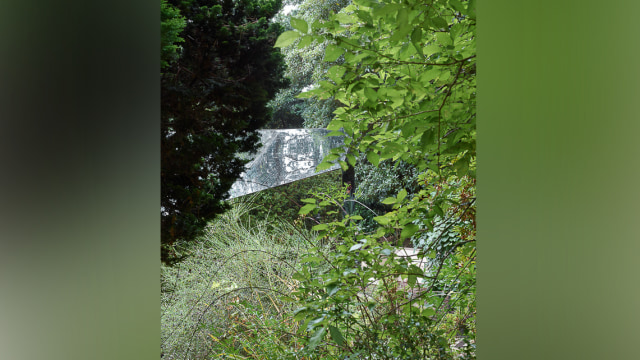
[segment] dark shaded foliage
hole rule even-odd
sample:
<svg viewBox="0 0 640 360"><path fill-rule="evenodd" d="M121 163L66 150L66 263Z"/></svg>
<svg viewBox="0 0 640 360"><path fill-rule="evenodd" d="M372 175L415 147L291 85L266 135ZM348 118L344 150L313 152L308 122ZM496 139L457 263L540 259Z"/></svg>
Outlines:
<svg viewBox="0 0 640 360"><path fill-rule="evenodd" d="M265 106L276 91L286 85L282 77L284 66L282 55L273 46L276 38L282 31L281 25L268 22L281 6L281 0L226 0L222 1L200 0L181 1L171 0L170 4L176 7L188 23L180 35L184 40L180 57L163 70L161 77L162 116L161 135L161 204L162 208L161 223L162 261L175 260L171 249L176 241L191 241L199 235L207 222L228 208L224 201L231 186L241 173L246 161L238 158L238 153L256 151L260 135L255 132L271 118Z"/></svg>

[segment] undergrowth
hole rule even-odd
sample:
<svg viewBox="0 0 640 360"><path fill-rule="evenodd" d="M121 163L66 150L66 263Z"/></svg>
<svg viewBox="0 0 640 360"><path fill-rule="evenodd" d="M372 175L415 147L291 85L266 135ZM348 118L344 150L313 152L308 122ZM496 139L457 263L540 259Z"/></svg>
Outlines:
<svg viewBox="0 0 640 360"><path fill-rule="evenodd" d="M297 348L301 347L297 333L298 325L290 316L294 309L292 303L282 300L296 288L293 274L301 256L313 245L314 237L311 233L285 222L273 221L255 221L247 214L252 210L251 199L236 202L231 210L209 224L203 237L197 244L185 250L189 253L184 261L172 267L162 266L161 271L162 286L161 349L163 359L245 358L260 359L286 358Z"/></svg>

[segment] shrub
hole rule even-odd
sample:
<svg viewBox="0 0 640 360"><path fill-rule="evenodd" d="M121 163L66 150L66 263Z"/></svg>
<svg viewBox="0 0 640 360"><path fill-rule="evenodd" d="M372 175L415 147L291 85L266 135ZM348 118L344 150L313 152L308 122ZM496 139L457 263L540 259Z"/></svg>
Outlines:
<svg viewBox="0 0 640 360"><path fill-rule="evenodd" d="M216 358L224 355L268 359L286 358L287 354L297 347L298 338L295 334L298 324L291 320L292 305L283 298L296 288L296 284L292 277L300 258L313 244L313 236L308 230L297 228L286 222L256 221L247 214L253 209L247 201L237 201L231 210L207 226L205 234L197 244L182 250L188 252L188 257L173 267L161 266L162 288L162 358L167 359L188 359Z"/></svg>

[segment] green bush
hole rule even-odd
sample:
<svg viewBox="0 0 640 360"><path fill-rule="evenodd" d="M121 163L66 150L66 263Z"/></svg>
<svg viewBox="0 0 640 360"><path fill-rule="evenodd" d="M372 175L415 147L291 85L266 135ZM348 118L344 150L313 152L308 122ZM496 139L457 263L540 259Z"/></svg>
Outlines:
<svg viewBox="0 0 640 360"><path fill-rule="evenodd" d="M182 262L173 267L161 266L162 288L162 359L176 359L233 358L234 354L240 358L278 359L287 357L298 345L299 337L295 335L298 324L291 319L292 305L285 299L297 286L292 277L299 262L300 254L304 254L313 244L314 234L285 222L254 220L248 214L253 208L247 201L236 201L231 210L209 224L203 237L188 249L182 249L189 254Z"/></svg>
<svg viewBox="0 0 640 360"><path fill-rule="evenodd" d="M302 354L323 359L424 359L470 359L475 357L475 229L473 197L473 181L467 180L467 186L449 187L429 173L419 176L422 186L411 200L404 191L383 201L392 206L392 210L374 219L380 226L372 233L361 232L358 223L363 219L358 215L347 215L341 220L315 226L319 240L330 243L332 251L325 255L326 249L311 249L302 261L302 269L293 276L301 282L294 293L299 300L294 318L303 322L302 332L306 333L308 340ZM457 193L458 205L448 206L444 219L455 226L456 242L442 246L440 239L450 235L447 228L433 227L424 210L434 206L435 190L443 199ZM307 204L301 211L311 214L332 202L339 205L348 195L344 192L305 200ZM413 259L399 254L402 239L420 238L429 233L432 241L418 249ZM434 182L427 185L424 179L430 179ZM470 200L469 205L463 205L465 199Z"/></svg>
<svg viewBox="0 0 640 360"><path fill-rule="evenodd" d="M251 210L246 213L255 221L259 221L300 223L299 214L298 214L300 207L304 205L302 199L307 198L310 192L333 187L339 186L341 181L341 176L340 171L332 171L280 186L261 191L245 197L240 201L249 202L252 204ZM304 221L304 224L308 229L316 223L309 219ZM326 213L321 215L316 221L326 220Z"/></svg>

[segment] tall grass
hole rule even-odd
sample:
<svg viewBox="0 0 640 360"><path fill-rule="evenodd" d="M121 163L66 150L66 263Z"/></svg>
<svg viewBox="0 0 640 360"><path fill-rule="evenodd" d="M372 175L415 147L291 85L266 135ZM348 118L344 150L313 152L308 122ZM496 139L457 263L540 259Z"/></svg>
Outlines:
<svg viewBox="0 0 640 360"><path fill-rule="evenodd" d="M314 245L314 234L285 222L273 221L255 221L248 215L252 208L249 201L237 201L231 210L209 224L202 239L189 249L190 256L181 263L173 267L162 266L161 271L162 286L161 303L161 350L163 359L246 358L256 359L293 358L292 350L300 347L295 333L299 325L290 319L293 305L285 301L296 285L292 277L301 255Z"/></svg>

